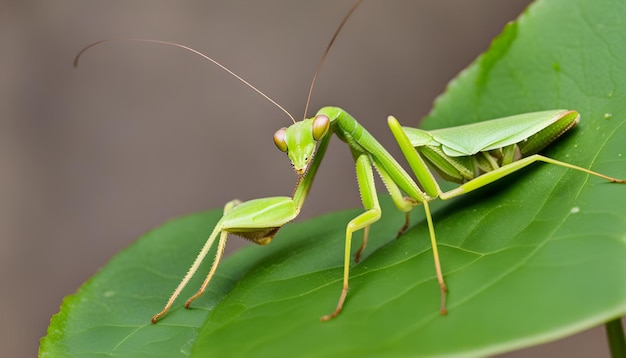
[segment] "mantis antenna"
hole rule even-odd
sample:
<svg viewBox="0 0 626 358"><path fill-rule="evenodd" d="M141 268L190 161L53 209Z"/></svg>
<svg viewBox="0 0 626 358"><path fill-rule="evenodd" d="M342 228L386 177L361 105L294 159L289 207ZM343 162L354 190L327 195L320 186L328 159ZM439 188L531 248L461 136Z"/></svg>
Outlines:
<svg viewBox="0 0 626 358"><path fill-rule="evenodd" d="M207 55L190 47L180 44L172 42L160 40L141 38L108 38L90 44L82 49L76 56L73 63L74 67L77 68L81 57L88 49L107 42L120 41L128 41L152 43L176 47L193 53L213 63L225 71L256 92L281 110L296 124L294 117L282 106L267 95L231 70L214 59ZM338 35L349 18L360 4L362 0L356 0L349 12L345 15L328 44L319 62L310 85L305 106L304 115L305 119L312 94L318 76L328 54Z"/></svg>
<svg viewBox="0 0 626 358"><path fill-rule="evenodd" d="M81 50L76 56L73 63L75 68L78 67L80 58L87 50L102 43L116 41L129 41L153 43L176 47L189 51L213 63L252 89L284 112L294 123L296 122L293 116L283 107L267 95L241 77L217 61L207 55L187 46L177 43L159 40L140 38L108 38L92 43Z"/></svg>
<svg viewBox="0 0 626 358"><path fill-rule="evenodd" d="M305 107L304 114L303 118L306 118L309 105L313 90L318 76L321 70L323 64L332 46L338 35L349 18L360 4L362 0L356 0L349 12L345 15L340 24L333 35L326 48L319 62L310 85Z"/></svg>

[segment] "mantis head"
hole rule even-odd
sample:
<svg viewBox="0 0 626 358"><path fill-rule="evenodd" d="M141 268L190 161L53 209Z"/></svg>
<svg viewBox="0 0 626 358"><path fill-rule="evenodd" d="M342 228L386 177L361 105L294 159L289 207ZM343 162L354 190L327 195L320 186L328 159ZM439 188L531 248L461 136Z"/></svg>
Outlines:
<svg viewBox="0 0 626 358"><path fill-rule="evenodd" d="M278 130L274 135L274 142L279 149L287 154L296 173L301 177L305 175L308 169L309 164L312 160L316 149L316 142L323 138L328 132L330 127L330 119L324 115L317 115L317 116L297 122L288 127L284 127Z"/></svg>

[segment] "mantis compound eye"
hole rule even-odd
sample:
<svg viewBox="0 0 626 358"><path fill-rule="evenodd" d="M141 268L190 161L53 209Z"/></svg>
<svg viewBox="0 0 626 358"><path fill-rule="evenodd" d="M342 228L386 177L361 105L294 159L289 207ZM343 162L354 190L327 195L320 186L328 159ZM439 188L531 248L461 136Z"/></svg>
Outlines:
<svg viewBox="0 0 626 358"><path fill-rule="evenodd" d="M313 121L312 130L313 138L317 141L324 137L328 132L330 124L330 120L327 116L323 115L317 115Z"/></svg>
<svg viewBox="0 0 626 358"><path fill-rule="evenodd" d="M277 148L283 152L287 152L288 148L287 149L286 136L286 128L284 127L275 132L275 133L273 137L275 145L277 146Z"/></svg>

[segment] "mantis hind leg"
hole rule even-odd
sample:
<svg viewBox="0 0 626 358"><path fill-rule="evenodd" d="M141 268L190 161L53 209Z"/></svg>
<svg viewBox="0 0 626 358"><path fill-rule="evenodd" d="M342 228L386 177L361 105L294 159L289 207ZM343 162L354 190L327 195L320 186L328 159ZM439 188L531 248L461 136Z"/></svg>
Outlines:
<svg viewBox="0 0 626 358"><path fill-rule="evenodd" d="M372 167L372 163L366 154L361 154L356 159L356 168L358 183L361 195L362 202L366 211L353 219L348 224L346 228L346 233L344 259L344 264L343 285L336 309L330 314L320 318L321 321L327 321L337 316L342 310L348 291L351 251L351 243L353 233L363 228L366 234L369 230L369 226L379 220L381 216L381 211L376 192ZM367 235L364 235L364 241L357 254L359 258L365 246Z"/></svg>
<svg viewBox="0 0 626 358"><path fill-rule="evenodd" d="M443 201L466 193L475 190L504 177L525 167L531 164L539 161L560 166L579 171L602 178L615 183L626 183L626 179L619 179L607 176L603 174L592 171L588 169L564 162L540 155L536 154L521 159L482 175L461 185L457 188L441 194L440 196Z"/></svg>

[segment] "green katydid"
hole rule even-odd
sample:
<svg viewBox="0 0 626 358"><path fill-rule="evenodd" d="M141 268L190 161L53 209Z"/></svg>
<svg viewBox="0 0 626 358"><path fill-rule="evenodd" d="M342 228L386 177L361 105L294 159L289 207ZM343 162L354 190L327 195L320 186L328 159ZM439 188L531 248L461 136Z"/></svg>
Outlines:
<svg viewBox="0 0 626 358"><path fill-rule="evenodd" d="M313 117L296 122L290 114L274 101L232 72L211 58L186 46L157 40L126 39L170 45L188 50L205 58L219 66L262 95L289 115L294 122L290 127L279 129L274 136L275 145L287 155L298 176L298 181L293 197L268 197L243 202L236 200L226 203L223 216L218 222L187 273L161 311L152 317L153 323L165 315L217 241L217 252L210 270L199 290L184 303L186 308L205 291L219 264L228 234L235 234L261 245L268 244L281 227L297 217L306 198L333 133L349 146L355 162L358 186L365 211L350 221L346 228L344 259L343 284L335 311L321 317L322 322L334 318L342 311L349 286L352 235L357 231L363 230L363 240L353 259L358 262L366 245L370 226L380 218L381 212L374 181L374 167L382 180L396 207L407 216L400 233L408 227L408 212L418 205L423 205L427 222L441 298L440 311L442 315L447 313L446 304L447 289L442 272L429 202L438 198L446 200L477 189L504 177L537 161L554 164L600 177L613 182L626 184L626 180L617 179L574 165L536 154L578 123L580 116L576 110L554 110L522 114L463 126L429 131L401 126L394 117L388 116L388 124L416 179L411 176L368 131L343 109L336 107L324 107ZM337 29L326 49L311 83L307 108L316 77L329 50L341 29L360 1L356 1ZM462 185L452 190L443 193L429 167L439 173L442 178ZM75 66L84 51L109 39L96 42L83 49L76 57Z"/></svg>

